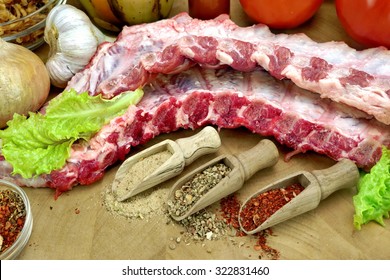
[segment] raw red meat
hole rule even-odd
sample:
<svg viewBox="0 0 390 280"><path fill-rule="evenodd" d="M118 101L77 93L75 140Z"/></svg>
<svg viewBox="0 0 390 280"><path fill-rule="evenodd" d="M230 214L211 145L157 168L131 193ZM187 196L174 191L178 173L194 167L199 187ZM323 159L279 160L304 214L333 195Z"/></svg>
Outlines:
<svg viewBox="0 0 390 280"><path fill-rule="evenodd" d="M252 71L258 64L278 79L288 78L300 87L319 93L323 97L360 109L385 124L390 125L390 51L384 48L376 48L359 51L349 48L346 44L339 42L316 43L303 34L289 35L283 34L273 35L265 25L257 25L249 27L239 27L225 15L209 21L193 19L184 13L173 18L148 24L125 27L116 42L103 44L86 69L75 76L67 87L74 88L78 91L88 91L92 94L102 94L109 98L125 90L134 89L147 83L157 74L162 73L168 74L179 73L197 64L209 68L218 68L226 64L239 71Z"/></svg>
<svg viewBox="0 0 390 280"><path fill-rule="evenodd" d="M132 146L141 144L162 133L168 133L182 128L193 129L207 125L213 125L223 128L247 127L250 131L266 136L273 137L279 142L294 149L294 153L312 150L335 159L348 158L356 162L360 167L369 168L378 160L381 154L381 144L390 147L390 127L373 119L369 120L362 118L365 114L358 110L320 98L320 96L299 88L289 81L279 81L260 69L250 72L235 71L230 68L215 70L194 67L186 71L173 75L159 75L144 88L145 96L137 106L131 106L123 116L115 118L89 141L81 141L73 146L71 154L65 167L48 175L30 179L23 179L18 176L11 176L12 167L4 160L0 162L0 177L15 181L17 184L35 187L50 187L56 189L56 196L78 184L87 185L99 180L104 174L106 168L119 160L124 160Z"/></svg>

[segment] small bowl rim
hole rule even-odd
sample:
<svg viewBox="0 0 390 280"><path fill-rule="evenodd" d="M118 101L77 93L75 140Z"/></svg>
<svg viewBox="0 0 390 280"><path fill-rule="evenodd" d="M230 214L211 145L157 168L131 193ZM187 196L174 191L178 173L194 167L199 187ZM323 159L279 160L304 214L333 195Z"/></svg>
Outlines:
<svg viewBox="0 0 390 280"><path fill-rule="evenodd" d="M25 222L22 229L14 243L8 248L0 254L0 260L15 259L19 255L26 245L30 237L32 231L33 223L33 219L30 202L28 197L25 191L20 187L13 183L9 181L4 179L0 179L0 189L10 189L14 191L20 195L25 205L25 209L26 213Z"/></svg>
<svg viewBox="0 0 390 280"><path fill-rule="evenodd" d="M22 38L29 35L38 30L45 28L47 15L44 18L30 26L27 26L23 29L17 30L13 30L8 34L4 34L0 36L0 40L1 39L7 42L14 43L25 47L31 50L33 50L37 48L44 43L44 38L43 34L30 41L22 43L15 42L18 38ZM5 22L0 24L0 28L4 27L20 22L22 22L46 10L50 13L51 9L59 5L66 4L68 0L49 0L49 2L35 11L21 18Z"/></svg>
<svg viewBox="0 0 390 280"><path fill-rule="evenodd" d="M46 4L35 11L23 17L9 21L1 23L0 22L0 27L5 26L16 23L20 21L23 21L41 12L47 8L47 7L55 2L59 2L63 0L49 0Z"/></svg>

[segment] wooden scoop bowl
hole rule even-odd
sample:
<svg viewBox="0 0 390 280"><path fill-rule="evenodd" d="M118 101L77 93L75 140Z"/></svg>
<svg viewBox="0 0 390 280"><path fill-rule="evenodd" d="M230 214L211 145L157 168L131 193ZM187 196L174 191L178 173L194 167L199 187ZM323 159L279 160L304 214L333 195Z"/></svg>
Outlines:
<svg viewBox="0 0 390 280"><path fill-rule="evenodd" d="M338 190L357 186L359 178L359 172L357 167L351 160L343 159L336 164L327 169L311 171L313 172L302 171L294 173L267 186L250 196L242 205L239 212L239 221L241 229L248 234L253 234L287 220L316 208L319 205L320 201L328 197L329 195ZM242 225L241 218L241 212L250 199L270 190L280 188L286 187L295 183L300 183L305 189L278 210L259 226L253 230L247 231Z"/></svg>
<svg viewBox="0 0 390 280"><path fill-rule="evenodd" d="M178 216L170 214L174 220L179 221L208 206L226 196L237 191L243 186L244 182L254 175L257 172L262 169L275 165L279 158L278 149L272 141L265 139L252 148L236 156L234 155L222 155L206 163L178 180L172 188L168 196L168 200L173 202L176 190L180 189L183 185L194 177L194 175L201 172L207 168L213 166L218 163L223 163L232 169L219 183L209 190L192 205L183 215Z"/></svg>
<svg viewBox="0 0 390 280"><path fill-rule="evenodd" d="M137 162L151 155L167 150L171 152L172 154L168 160L155 170L149 174L138 184L134 186L124 195L117 197L117 201L123 201L135 195L159 184L181 173L184 168L198 158L203 155L216 152L221 145L221 141L218 133L212 126L207 126L196 134L190 137L177 139L176 141L168 139L163 141L144 150L125 160L119 168L115 176L112 186L112 192L115 194L121 181L127 176L132 175L128 173L130 168Z"/></svg>

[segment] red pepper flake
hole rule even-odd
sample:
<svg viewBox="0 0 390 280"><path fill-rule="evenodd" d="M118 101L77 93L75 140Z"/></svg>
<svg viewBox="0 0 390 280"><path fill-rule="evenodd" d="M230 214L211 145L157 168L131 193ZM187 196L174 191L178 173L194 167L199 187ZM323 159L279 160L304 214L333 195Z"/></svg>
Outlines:
<svg viewBox="0 0 390 280"><path fill-rule="evenodd" d="M237 230L237 236L242 236L246 235L242 230L241 232L240 227L238 217L239 212L241 205L236 196L234 195L235 194L231 195L221 199L220 205L221 205L222 216L227 224L231 226L235 229Z"/></svg>
<svg viewBox="0 0 390 280"><path fill-rule="evenodd" d="M80 210L77 208L75 208L75 214L80 214Z"/></svg>
<svg viewBox="0 0 390 280"><path fill-rule="evenodd" d="M22 197L17 193L11 190L0 190L0 234L3 239L2 245L1 246L0 253L4 252L7 249L15 242L24 226L26 215L25 206Z"/></svg>
<svg viewBox="0 0 390 280"><path fill-rule="evenodd" d="M260 225L278 210L292 199L302 191L305 189L301 184L297 183L288 186L284 188L274 189L268 191L260 194L250 199L244 206L240 214L240 219L242 227L247 231L251 231L255 229Z"/></svg>
<svg viewBox="0 0 390 280"><path fill-rule="evenodd" d="M236 236L244 236L247 234L241 230L238 219L239 212L241 204L234 194L221 199L220 204L221 208L222 216L227 224L228 224L237 230ZM268 228L253 235L256 237L256 243L254 246L254 250L259 251L259 258L261 258L265 255L267 258L275 260L280 258L280 254L277 250L272 248L266 244L268 236L272 235L272 229Z"/></svg>
<svg viewBox="0 0 390 280"><path fill-rule="evenodd" d="M267 245L267 237L272 235L272 231L271 227L261 231L255 234L257 237L257 242L255 246L254 245L255 250L261 250L261 252L259 256L260 258L265 254L269 259L276 260L280 258L280 252L273 248Z"/></svg>

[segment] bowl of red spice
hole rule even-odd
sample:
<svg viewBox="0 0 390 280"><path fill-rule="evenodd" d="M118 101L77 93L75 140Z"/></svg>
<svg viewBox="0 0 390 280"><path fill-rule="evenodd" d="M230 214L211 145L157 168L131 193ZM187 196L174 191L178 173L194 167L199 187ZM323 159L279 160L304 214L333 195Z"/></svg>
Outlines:
<svg viewBox="0 0 390 280"><path fill-rule="evenodd" d="M0 259L5 260L16 259L27 244L31 234L33 222L29 199L23 189L16 185L5 180L0 180Z"/></svg>

